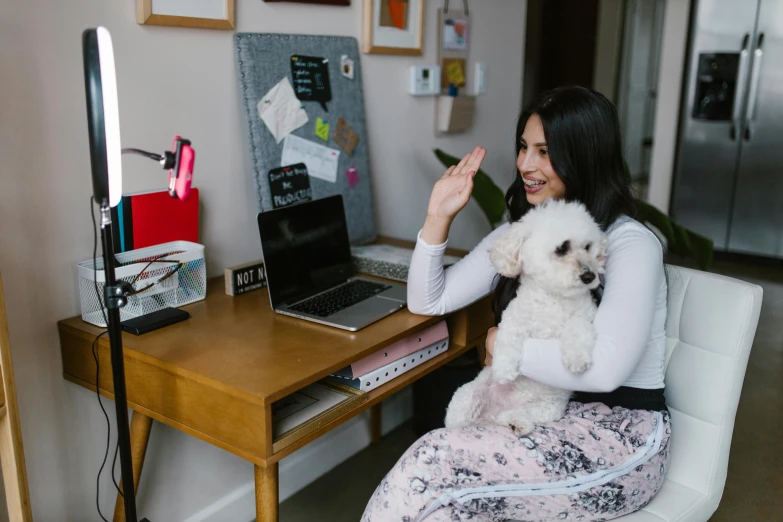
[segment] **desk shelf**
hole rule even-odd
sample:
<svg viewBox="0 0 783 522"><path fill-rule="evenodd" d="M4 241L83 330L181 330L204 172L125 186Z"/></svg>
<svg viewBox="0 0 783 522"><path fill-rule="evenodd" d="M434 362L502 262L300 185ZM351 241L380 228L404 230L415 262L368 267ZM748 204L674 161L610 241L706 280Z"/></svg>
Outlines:
<svg viewBox="0 0 783 522"><path fill-rule="evenodd" d="M294 432L290 432L279 439L273 441L272 455L266 462L276 462L304 446L310 442L392 395L398 391L443 365L455 359L472 348L478 348L484 345L484 336L467 345L463 345L451 342L447 351L407 372L391 381L368 392L361 392L357 400L349 399L335 408L311 420L304 424Z"/></svg>

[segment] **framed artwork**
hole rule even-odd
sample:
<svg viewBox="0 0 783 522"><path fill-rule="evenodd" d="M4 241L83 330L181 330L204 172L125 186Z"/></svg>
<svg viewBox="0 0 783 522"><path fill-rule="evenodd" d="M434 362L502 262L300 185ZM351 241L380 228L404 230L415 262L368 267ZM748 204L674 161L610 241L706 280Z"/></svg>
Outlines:
<svg viewBox="0 0 783 522"><path fill-rule="evenodd" d="M350 0L263 0L266 2L291 2L313 4L327 5L340 6L350 6Z"/></svg>
<svg viewBox="0 0 783 522"><path fill-rule="evenodd" d="M423 49L424 5L426 0L364 0L364 14L363 49L365 53L421 56Z"/></svg>
<svg viewBox="0 0 783 522"><path fill-rule="evenodd" d="M137 0L137 23L144 25L155 25L200 28L233 30L235 25L235 17L234 12L235 0Z"/></svg>

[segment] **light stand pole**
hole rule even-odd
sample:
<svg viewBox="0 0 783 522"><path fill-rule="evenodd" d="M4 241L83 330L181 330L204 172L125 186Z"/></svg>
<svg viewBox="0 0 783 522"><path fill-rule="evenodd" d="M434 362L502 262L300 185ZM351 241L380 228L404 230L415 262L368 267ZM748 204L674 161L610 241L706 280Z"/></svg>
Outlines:
<svg viewBox="0 0 783 522"><path fill-rule="evenodd" d="M100 209L102 246L105 281L103 301L107 310L107 324L110 346L110 352L116 415L116 422L120 459L125 515L126 522L137 522L134 484L127 405L120 310L127 302L126 294L133 289L131 285L123 281L117 282L115 276L115 262L111 224L111 211L109 206L104 204Z"/></svg>

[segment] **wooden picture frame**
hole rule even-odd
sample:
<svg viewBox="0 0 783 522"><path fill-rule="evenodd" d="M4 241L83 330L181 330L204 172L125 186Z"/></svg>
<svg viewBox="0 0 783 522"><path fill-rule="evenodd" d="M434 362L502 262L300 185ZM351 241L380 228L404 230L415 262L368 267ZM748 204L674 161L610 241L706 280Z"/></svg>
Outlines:
<svg viewBox="0 0 783 522"><path fill-rule="evenodd" d="M394 28L385 28L381 29L379 21L381 16L382 3L388 0L364 0L363 52L370 54L377 54L419 56L423 54L425 8L425 0L407 0L408 5L407 20L411 25L405 30Z"/></svg>
<svg viewBox="0 0 783 522"><path fill-rule="evenodd" d="M291 2L298 3L315 4L321 5L342 6L350 6L350 0L265 0L263 1L272 3Z"/></svg>
<svg viewBox="0 0 783 522"><path fill-rule="evenodd" d="M141 25L152 25L214 29L233 30L235 26L235 0L213 0L215 5L223 7L224 18L213 18L196 16L172 14L172 10L176 11L178 1L182 7L187 4L189 0L165 0L166 8L166 13L155 12L154 4L158 0L137 0L137 23ZM183 13L189 12L183 7Z"/></svg>

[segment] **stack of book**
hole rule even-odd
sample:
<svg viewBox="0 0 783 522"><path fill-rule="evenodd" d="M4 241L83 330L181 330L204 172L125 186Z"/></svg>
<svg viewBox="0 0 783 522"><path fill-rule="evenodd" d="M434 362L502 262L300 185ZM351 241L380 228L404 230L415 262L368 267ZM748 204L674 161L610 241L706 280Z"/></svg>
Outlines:
<svg viewBox="0 0 783 522"><path fill-rule="evenodd" d="M442 321L422 331L405 338L342 369L330 376L331 380L365 392L376 388L448 350L449 342L449 336L446 321Z"/></svg>

